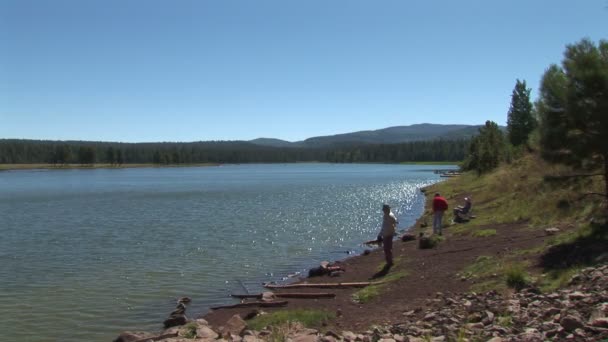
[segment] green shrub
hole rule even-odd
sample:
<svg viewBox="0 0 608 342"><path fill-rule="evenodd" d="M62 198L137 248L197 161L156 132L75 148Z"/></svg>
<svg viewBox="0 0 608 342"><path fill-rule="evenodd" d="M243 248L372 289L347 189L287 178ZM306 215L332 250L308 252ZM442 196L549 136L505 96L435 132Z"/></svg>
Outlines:
<svg viewBox="0 0 608 342"><path fill-rule="evenodd" d="M528 283L528 277L526 272L524 268L521 264L515 264L507 267L505 274L506 276L506 285L519 291L525 287Z"/></svg>
<svg viewBox="0 0 608 342"><path fill-rule="evenodd" d="M197 330L197 324L196 322L192 322L187 324L182 328L183 330L182 337L190 339L192 339L196 338Z"/></svg>

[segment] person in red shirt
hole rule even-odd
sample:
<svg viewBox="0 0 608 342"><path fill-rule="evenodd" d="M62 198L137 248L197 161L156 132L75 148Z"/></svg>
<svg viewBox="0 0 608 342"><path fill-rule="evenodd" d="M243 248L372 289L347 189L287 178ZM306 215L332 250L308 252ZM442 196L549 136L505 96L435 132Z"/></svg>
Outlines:
<svg viewBox="0 0 608 342"><path fill-rule="evenodd" d="M433 200L433 233L436 234L442 235L442 220L444 212L448 209L448 205L447 200L438 193L436 193Z"/></svg>

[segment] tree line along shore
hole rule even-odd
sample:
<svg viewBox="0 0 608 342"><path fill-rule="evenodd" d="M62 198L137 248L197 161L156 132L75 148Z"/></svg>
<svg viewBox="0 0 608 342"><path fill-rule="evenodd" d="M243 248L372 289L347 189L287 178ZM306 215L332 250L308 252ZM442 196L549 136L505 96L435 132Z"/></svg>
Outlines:
<svg viewBox="0 0 608 342"><path fill-rule="evenodd" d="M456 161L463 160L469 143L469 139L421 141L393 144L364 145L348 144L325 147L309 147L305 148L261 146L246 142L143 143L123 143L72 141L5 140L0 140L0 164L47 164L59 166L68 164L91 165L100 163L114 165L153 164L159 165L243 163L331 162L339 163L374 162L378 163Z"/></svg>

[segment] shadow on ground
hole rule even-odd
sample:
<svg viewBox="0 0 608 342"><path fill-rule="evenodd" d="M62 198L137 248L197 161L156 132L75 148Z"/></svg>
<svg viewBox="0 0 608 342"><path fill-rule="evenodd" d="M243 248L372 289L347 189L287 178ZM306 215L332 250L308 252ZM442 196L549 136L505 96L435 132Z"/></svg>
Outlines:
<svg viewBox="0 0 608 342"><path fill-rule="evenodd" d="M592 233L586 236L582 236L571 242L553 246L546 251L540 258L540 266L546 270L553 270L566 269L575 266L590 266L608 260L608 222L602 222L604 223L591 225Z"/></svg>

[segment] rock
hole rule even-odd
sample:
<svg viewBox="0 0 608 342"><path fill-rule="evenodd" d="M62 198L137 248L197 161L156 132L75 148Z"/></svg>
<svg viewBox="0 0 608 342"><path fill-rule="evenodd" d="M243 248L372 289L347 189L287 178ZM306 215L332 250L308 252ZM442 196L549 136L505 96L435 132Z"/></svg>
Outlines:
<svg viewBox="0 0 608 342"><path fill-rule="evenodd" d="M568 297L571 300L578 300L583 299L589 296L579 291L575 291L575 292L569 294Z"/></svg>
<svg viewBox="0 0 608 342"><path fill-rule="evenodd" d="M187 323L187 319L185 315L177 315L169 317L163 323L165 329L186 324Z"/></svg>
<svg viewBox="0 0 608 342"><path fill-rule="evenodd" d="M227 333L240 336L242 332L246 329L247 325L247 323L239 316L241 315L236 314L229 319L224 326L222 333Z"/></svg>
<svg viewBox="0 0 608 342"><path fill-rule="evenodd" d="M493 312L489 311L485 310L486 318L483 320L484 324L488 325L493 323L495 318L495 316Z"/></svg>
<svg viewBox="0 0 608 342"><path fill-rule="evenodd" d="M436 319L436 314L434 313L430 313L426 315L425 316L423 319L425 321L432 321Z"/></svg>
<svg viewBox="0 0 608 342"><path fill-rule="evenodd" d="M393 337L396 342L406 342L406 337L402 335L399 334L395 334Z"/></svg>
<svg viewBox="0 0 608 342"><path fill-rule="evenodd" d="M187 297L183 297L179 298L177 302L178 304L180 303L187 304L191 302L192 301L191 298Z"/></svg>
<svg viewBox="0 0 608 342"><path fill-rule="evenodd" d="M486 342L503 342L503 339L500 337L494 337L490 339Z"/></svg>
<svg viewBox="0 0 608 342"><path fill-rule="evenodd" d="M316 342L320 340L318 336L316 335L302 334L298 334L289 339L293 342ZM327 341L330 342L332 341Z"/></svg>
<svg viewBox="0 0 608 342"><path fill-rule="evenodd" d="M471 312L472 310L472 304L469 300L465 300L465 303L464 301L463 305L465 308L467 312Z"/></svg>
<svg viewBox="0 0 608 342"><path fill-rule="evenodd" d="M476 312L468 316L468 321L472 323L477 323L482 321L482 316L480 313Z"/></svg>
<svg viewBox="0 0 608 342"><path fill-rule="evenodd" d="M209 339L215 339L219 337L219 334L218 334L210 328L207 326L200 326L196 329L196 333L198 338Z"/></svg>
<svg viewBox="0 0 608 342"><path fill-rule="evenodd" d="M602 318L597 318L591 321L590 324L591 326L603 328L608 328L608 318L604 317L600 317Z"/></svg>
<svg viewBox="0 0 608 342"><path fill-rule="evenodd" d="M252 335L245 335L243 338L242 342L263 342L263 340L258 339L256 336Z"/></svg>
<svg viewBox="0 0 608 342"><path fill-rule="evenodd" d="M548 235L553 235L561 231L560 230L560 229L553 227L551 228L547 228L544 230L547 236Z"/></svg>
<svg viewBox="0 0 608 342"><path fill-rule="evenodd" d="M347 341L354 341L357 339L357 335L350 331L343 331L342 334L343 339Z"/></svg>
<svg viewBox="0 0 608 342"><path fill-rule="evenodd" d="M335 338L340 339L341 337L340 335L330 330L328 330L325 334L325 336L331 336Z"/></svg>
<svg viewBox="0 0 608 342"><path fill-rule="evenodd" d="M149 338L155 337L156 335L146 332L127 332L129 331L121 333L115 340L114 338L114 342L132 342Z"/></svg>
<svg viewBox="0 0 608 342"><path fill-rule="evenodd" d="M408 233L406 233L401 236L401 241L405 242L410 241L416 240L416 236L414 234Z"/></svg>
<svg viewBox="0 0 608 342"><path fill-rule="evenodd" d="M583 322L577 317L570 315L564 317L560 320L560 324L566 331L571 332L579 328L583 328L584 326Z"/></svg>
<svg viewBox="0 0 608 342"><path fill-rule="evenodd" d="M409 335L407 337L409 342L425 342L425 339Z"/></svg>
<svg viewBox="0 0 608 342"><path fill-rule="evenodd" d="M430 238L428 237L423 236L419 238L419 242L418 247L420 249L429 249L433 248L433 244Z"/></svg>
<svg viewBox="0 0 608 342"><path fill-rule="evenodd" d="M484 324L480 322L476 323L470 323L466 324L467 328L476 330L480 330L484 328Z"/></svg>
<svg viewBox="0 0 608 342"><path fill-rule="evenodd" d="M364 249L363 255L364 255L366 256L371 254L371 250L367 249L365 251Z"/></svg>
<svg viewBox="0 0 608 342"><path fill-rule="evenodd" d="M262 301L268 302L273 301L276 299L276 298L273 292L266 291L262 293Z"/></svg>

